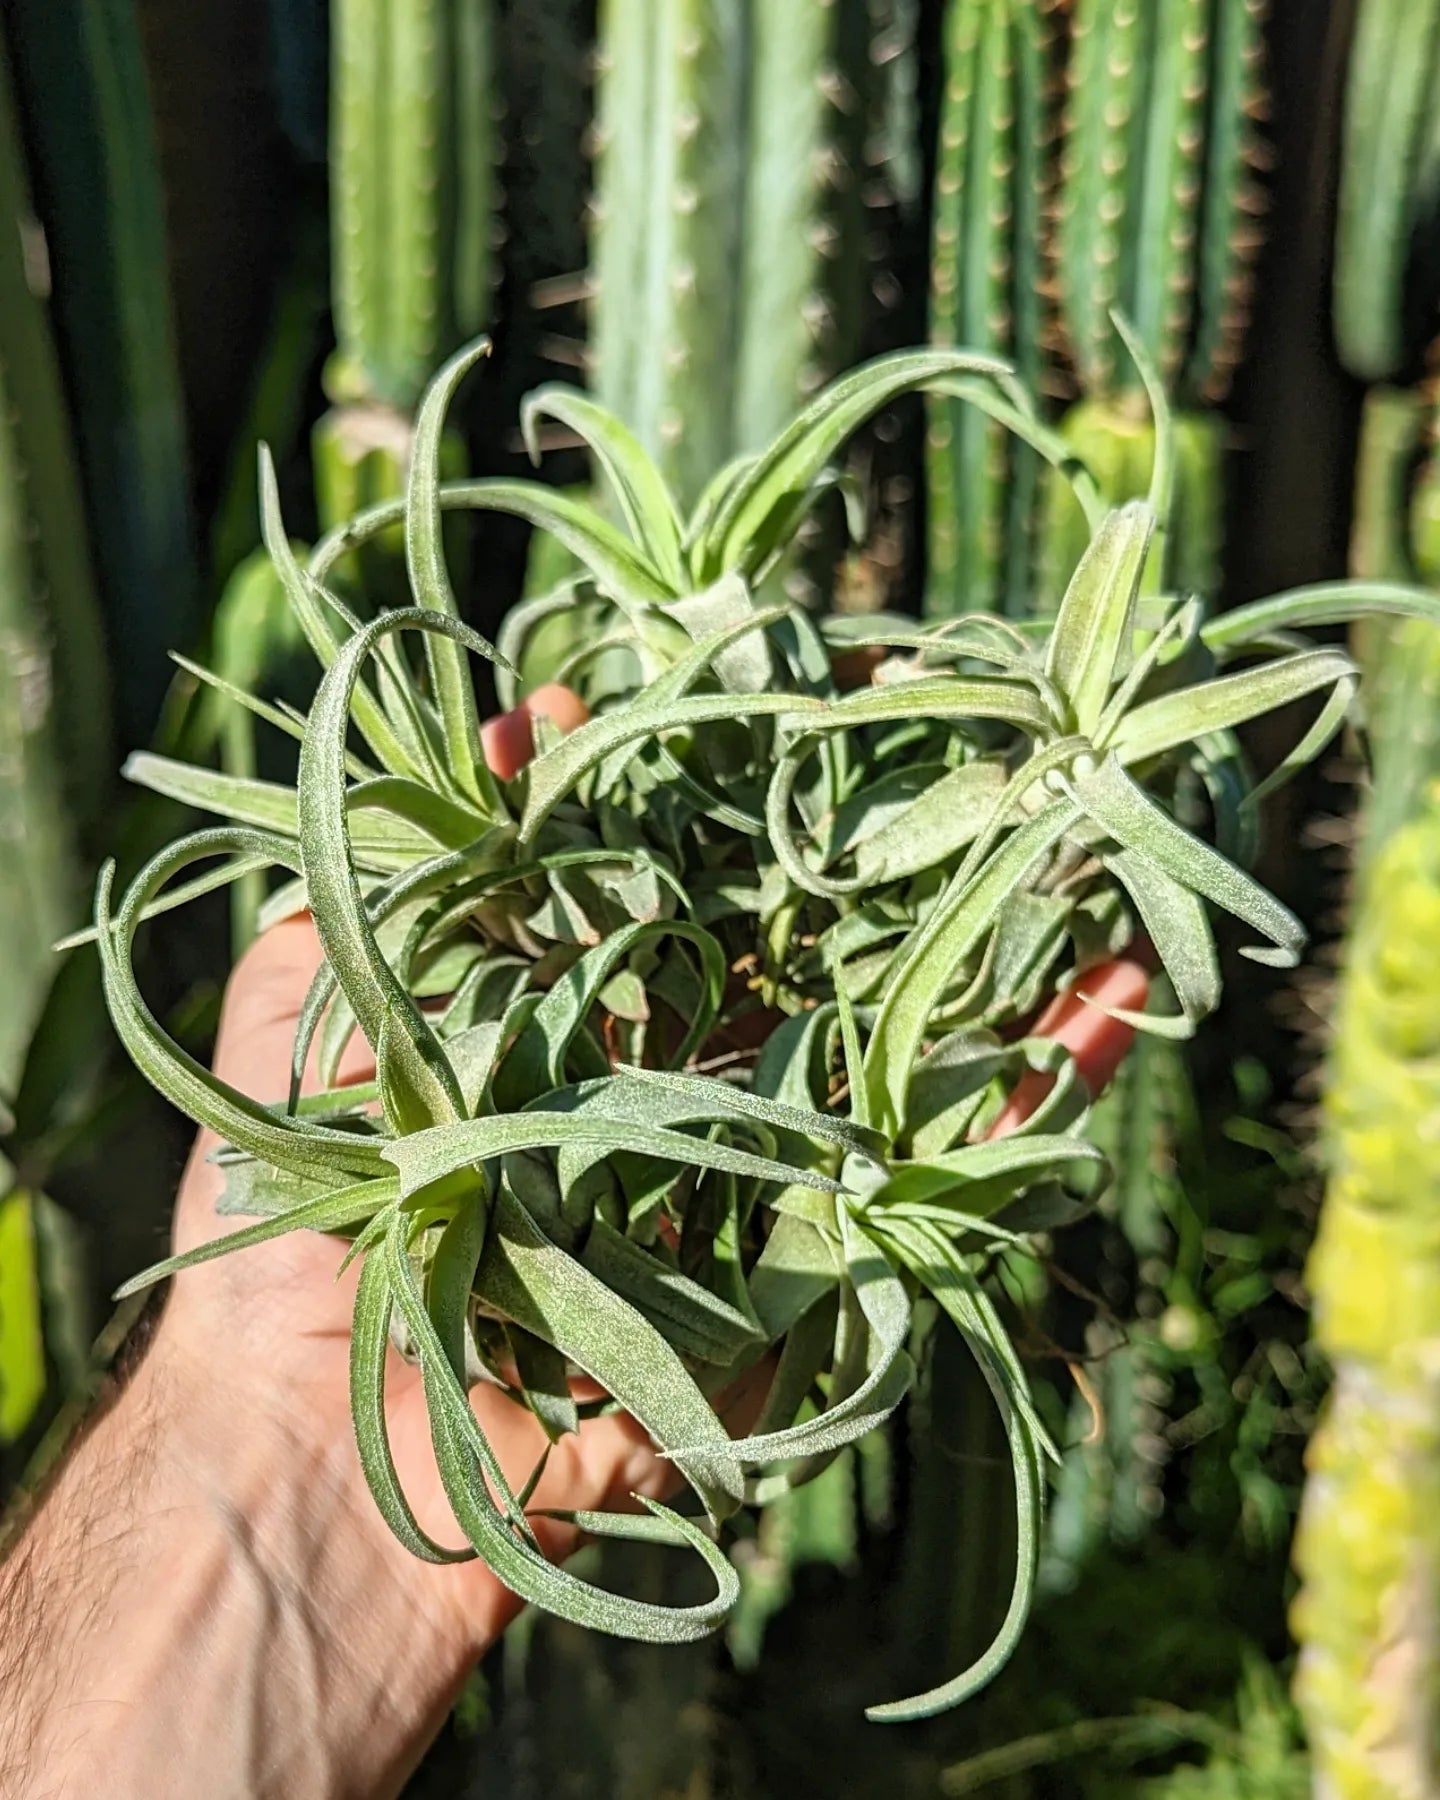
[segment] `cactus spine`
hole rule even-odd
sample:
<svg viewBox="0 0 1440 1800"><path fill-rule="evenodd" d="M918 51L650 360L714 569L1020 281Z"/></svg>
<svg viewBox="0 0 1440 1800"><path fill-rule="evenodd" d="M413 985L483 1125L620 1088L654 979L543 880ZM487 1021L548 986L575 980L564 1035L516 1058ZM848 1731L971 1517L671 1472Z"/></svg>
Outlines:
<svg viewBox="0 0 1440 1800"><path fill-rule="evenodd" d="M1334 1362L1335 1380L1327 1414L1310 1448L1310 1474L1295 1551L1303 1586L1292 1617L1301 1652L1296 1692L1308 1725L1320 1795L1326 1800L1422 1800L1440 1784L1440 1337L1440 1159L1436 1127L1440 1108L1440 804L1432 785L1413 818L1381 849L1362 891L1337 1027L1329 1102L1333 1171L1310 1271L1318 1340ZM1440 636L1430 632L1431 672L1440 669Z"/></svg>
<svg viewBox="0 0 1440 1800"><path fill-rule="evenodd" d="M852 9L812 0L777 6L758 0L605 0L601 7L593 216L591 357L597 396L629 423L689 505L709 472L762 443L811 386L854 354L859 306L859 166L868 112L867 60Z"/></svg>
<svg viewBox="0 0 1440 1800"><path fill-rule="evenodd" d="M953 0L944 20L944 69L932 234L931 336L938 343L989 349L1013 359L1023 383L1033 390L1043 368L1040 248L1040 214L1048 115L1045 93L1050 32L1044 11L1020 0ZM929 554L926 609L939 617L971 610L1026 612L1030 599L1038 467L1034 453L959 400L930 401L927 463Z"/></svg>

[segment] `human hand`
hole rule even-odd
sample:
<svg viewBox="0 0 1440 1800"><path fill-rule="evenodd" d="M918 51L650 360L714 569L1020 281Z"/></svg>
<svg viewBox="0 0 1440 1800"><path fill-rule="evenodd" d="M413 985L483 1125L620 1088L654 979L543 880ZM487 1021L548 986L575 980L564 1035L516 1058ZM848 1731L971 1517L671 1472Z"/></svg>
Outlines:
<svg viewBox="0 0 1440 1800"><path fill-rule="evenodd" d="M236 1429L306 1446L306 1461L324 1444L335 1461L332 1477L353 1494L368 1538L402 1566L416 1605L438 1613L445 1634L473 1662L521 1605L478 1560L446 1568L419 1563L393 1541L365 1491L353 1440L349 1388L349 1340L358 1268L336 1277L346 1247L334 1237L298 1232L188 1271L175 1282L154 1355L195 1368L214 1367L217 1334L233 1376L217 1375ZM302 914L268 929L240 959L226 990L214 1061L219 1078L253 1098L272 1101L285 1089L299 1009L323 955L312 923ZM592 1418L553 1447L533 1504L538 1508L622 1510L639 1494L658 1496L675 1489L675 1471L656 1454L644 1429L624 1414ZM436 1467L419 1368L391 1352L385 1381L389 1438L401 1482L423 1529L438 1542L464 1547ZM583 721L586 708L570 690L550 685L482 729L487 761L500 777L510 779L531 755L531 715L542 714L564 731ZM219 1140L204 1131L198 1137L177 1197L173 1249L181 1253L234 1230L237 1222L216 1212L224 1175L209 1158ZM513 1486L519 1487L547 1446L535 1417L497 1386L481 1385L471 1394L475 1411ZM345 1086L374 1078L373 1051L357 1031L342 1057L339 1080ZM558 1559L574 1546L575 1532L554 1519L536 1518L535 1531L546 1553ZM763 1373L727 1402L743 1411L750 1387L763 1383ZM319 1085L312 1056L305 1087Z"/></svg>

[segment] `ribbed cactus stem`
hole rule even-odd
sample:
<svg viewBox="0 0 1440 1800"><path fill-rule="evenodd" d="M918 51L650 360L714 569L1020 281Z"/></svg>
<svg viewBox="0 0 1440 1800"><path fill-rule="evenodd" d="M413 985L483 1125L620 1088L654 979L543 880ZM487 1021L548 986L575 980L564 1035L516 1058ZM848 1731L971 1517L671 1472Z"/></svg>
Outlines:
<svg viewBox="0 0 1440 1800"><path fill-rule="evenodd" d="M338 350L326 378L333 399L377 401L411 411L437 361L486 328L491 308L496 149L492 117L493 0L337 0L332 21L332 118L333 286Z"/></svg>
<svg viewBox="0 0 1440 1800"><path fill-rule="evenodd" d="M857 10L818 0L775 6L756 0L605 0L600 9L592 244L591 364L596 395L631 426L688 504L715 468L764 442L810 387L850 359L855 349L862 224L858 163L864 141L868 100L868 33L856 30Z"/></svg>
<svg viewBox="0 0 1440 1800"><path fill-rule="evenodd" d="M1339 1014L1328 1103L1332 1174L1309 1272L1317 1339L1334 1364L1336 1382L1313 1446L1295 1557L1304 1584L1292 1616L1301 1651L1296 1691L1309 1730L1318 1800L1421 1800L1440 1789L1440 1230L1440 798L1431 786L1415 817L1389 840L1363 884ZM1440 660L1440 635L1432 631L1429 655Z"/></svg>
<svg viewBox="0 0 1440 1800"><path fill-rule="evenodd" d="M1182 402L1222 396L1239 356L1247 314L1250 262L1257 246L1256 121L1263 108L1263 0L1075 0L1058 214L1057 275L1062 322L1081 385L1093 397L1140 386L1113 325L1116 308L1131 321L1171 392Z"/></svg>
<svg viewBox="0 0 1440 1800"><path fill-rule="evenodd" d="M1334 323L1341 358L1355 375L1371 381L1393 378L1408 360L1407 271L1419 218L1417 200L1434 171L1425 154L1440 93L1440 0L1363 0L1358 9L1348 69L1334 276Z"/></svg>
<svg viewBox="0 0 1440 1800"><path fill-rule="evenodd" d="M1184 383L1188 395L1211 404L1225 399L1242 356L1250 317L1255 262L1263 242L1262 219L1266 199L1257 177L1266 157L1260 127L1266 108L1266 63L1264 34L1270 0L1230 0L1213 8L1209 116L1200 225L1194 339Z"/></svg>
<svg viewBox="0 0 1440 1800"><path fill-rule="evenodd" d="M1049 33L1043 10L1016 0L952 0L944 25L945 82L941 104L932 241L931 336L937 343L987 349L1012 358L1025 384L1034 387L1043 362L1039 238L1043 155L1048 116L1044 90ZM936 616L979 610L1026 613L1032 594L1037 466L1034 454L973 408L938 397L930 402L927 461L929 554L926 608Z"/></svg>

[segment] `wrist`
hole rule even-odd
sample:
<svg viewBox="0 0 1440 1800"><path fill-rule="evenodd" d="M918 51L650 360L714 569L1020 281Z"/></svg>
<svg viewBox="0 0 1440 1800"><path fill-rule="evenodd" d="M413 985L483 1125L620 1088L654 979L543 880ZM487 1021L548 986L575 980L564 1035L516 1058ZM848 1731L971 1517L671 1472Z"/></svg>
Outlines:
<svg viewBox="0 0 1440 1800"><path fill-rule="evenodd" d="M254 1371L233 1380L201 1363L182 1332L163 1322L141 1366L64 1471L0 1583L6 1611L27 1609L46 1636L15 1674L9 1755L0 1754L3 1772L42 1771L47 1792L85 1792L102 1766L114 1791L177 1794L177 1770L217 1770L216 1794L320 1795L395 1792L440 1722L479 1645L442 1585L449 1572L416 1563L385 1531L359 1478L347 1415L331 1420L305 1392L270 1392Z"/></svg>

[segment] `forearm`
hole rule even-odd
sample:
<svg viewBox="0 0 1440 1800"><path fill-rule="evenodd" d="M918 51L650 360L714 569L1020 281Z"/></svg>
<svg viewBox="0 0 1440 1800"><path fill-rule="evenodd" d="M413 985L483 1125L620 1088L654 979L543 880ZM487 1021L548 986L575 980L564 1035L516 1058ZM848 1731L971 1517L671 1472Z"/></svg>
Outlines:
<svg viewBox="0 0 1440 1800"><path fill-rule="evenodd" d="M176 1391L192 1379L167 1356L163 1332L133 1381L86 1438L0 1575L0 1790L6 1800L89 1794L102 1770L105 1789L119 1796L193 1795L199 1770L207 1797L381 1795L396 1791L437 1727L474 1648L422 1594L426 1571L380 1534L353 1480L353 1448L343 1428L331 1442L306 1442L274 1425L258 1432L212 1398Z"/></svg>

